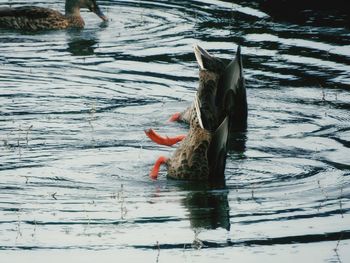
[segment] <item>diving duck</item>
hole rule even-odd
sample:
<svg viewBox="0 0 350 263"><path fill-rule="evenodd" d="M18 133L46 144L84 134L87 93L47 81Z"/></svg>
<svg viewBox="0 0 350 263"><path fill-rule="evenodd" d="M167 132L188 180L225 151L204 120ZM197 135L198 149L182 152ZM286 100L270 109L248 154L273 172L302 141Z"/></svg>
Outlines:
<svg viewBox="0 0 350 263"><path fill-rule="evenodd" d="M227 142L229 133L232 126L239 127L245 129L247 122L247 105L241 57L239 46L238 48L235 59L228 63L211 55L197 44L194 48L195 55L200 68L199 75L199 86L193 104L183 113L177 113L170 120L184 120L190 124L190 128L187 135L181 135L173 137L163 137L151 129L144 131L150 139L159 144L170 146L180 141L182 141L170 159L163 156L159 157L150 173L150 177L155 180L158 176L160 165L165 164L167 167L168 177L175 179L186 180L215 182L224 178L227 150Z"/></svg>
<svg viewBox="0 0 350 263"><path fill-rule="evenodd" d="M248 110L244 77L240 46L238 46L235 58L234 60L230 61L219 59L211 55L204 49L199 46L195 46L195 55L201 69L205 69L220 75L219 85L215 99L215 103L221 115L221 118L227 114L230 120L230 131L239 131L237 132L245 131L247 127L247 122ZM173 114L168 121L172 122L175 121L190 123L190 119L191 113L194 109L194 103L184 111ZM223 108L223 103L226 103L230 108L225 111Z"/></svg>
<svg viewBox="0 0 350 263"><path fill-rule="evenodd" d="M65 7L65 15L64 15L57 11L52 9L33 6L13 7L14 8L6 7L0 8L0 28L13 29L36 31L39 30L61 29L74 28L83 28L85 24L83 19L80 14L80 8L86 8L93 12L104 21L107 21L107 17L103 13L97 4L95 0L66 0Z"/></svg>

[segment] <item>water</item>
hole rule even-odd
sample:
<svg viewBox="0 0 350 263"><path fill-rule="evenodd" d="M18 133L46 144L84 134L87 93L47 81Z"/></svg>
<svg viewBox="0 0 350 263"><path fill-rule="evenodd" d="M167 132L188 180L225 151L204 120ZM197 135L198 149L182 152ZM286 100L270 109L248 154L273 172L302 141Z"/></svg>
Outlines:
<svg viewBox="0 0 350 263"><path fill-rule="evenodd" d="M350 262L350 234L350 114L350 30L341 24L325 26L312 22L301 24L269 18L256 3L240 1L236 4L220 1L112 1L98 1L111 20L108 25L103 25L95 15L83 12L87 27L82 31L73 30L27 34L2 30L0 36L0 249L1 262L32 262L72 260L76 262L113 262L117 259L127 262L232 262L314 262ZM174 112L183 110L192 101L198 81L198 70L192 50L193 43L197 43L221 58L233 58L237 44L241 44L245 69L249 108L248 132L232 143L226 166L226 189L213 189L165 179L165 169L157 182L150 181L147 174L160 154L170 156L174 149L156 145L147 139L142 130L151 127L164 134L178 134L187 132L187 125L166 123L167 118ZM62 2L32 1L36 5L62 9ZM0 0L0 4L21 2Z"/></svg>

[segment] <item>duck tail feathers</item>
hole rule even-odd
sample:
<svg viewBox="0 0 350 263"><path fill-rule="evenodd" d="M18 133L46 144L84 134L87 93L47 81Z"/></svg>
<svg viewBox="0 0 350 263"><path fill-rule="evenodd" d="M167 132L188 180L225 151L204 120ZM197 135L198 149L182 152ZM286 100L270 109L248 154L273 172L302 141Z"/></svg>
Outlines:
<svg viewBox="0 0 350 263"><path fill-rule="evenodd" d="M207 62L213 59L213 58L206 50L199 46L200 45L195 44L193 47L194 49L194 53L198 64L201 70L207 70L206 65L209 63Z"/></svg>

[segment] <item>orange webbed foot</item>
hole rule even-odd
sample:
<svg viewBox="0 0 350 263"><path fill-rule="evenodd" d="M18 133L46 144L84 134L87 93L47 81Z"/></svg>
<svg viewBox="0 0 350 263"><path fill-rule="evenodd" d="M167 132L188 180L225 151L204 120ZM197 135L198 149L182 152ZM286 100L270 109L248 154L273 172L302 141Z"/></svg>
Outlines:
<svg viewBox="0 0 350 263"><path fill-rule="evenodd" d="M187 136L185 135L180 135L172 137L165 136L165 137L162 136L158 134L152 129L147 129L149 130L145 130L145 134L153 141L158 144L162 145L171 146L182 140Z"/></svg>
<svg viewBox="0 0 350 263"><path fill-rule="evenodd" d="M177 112L171 116L168 120L168 122L173 122L182 120L181 119L181 113L179 112Z"/></svg>
<svg viewBox="0 0 350 263"><path fill-rule="evenodd" d="M150 178L153 180L157 180L158 175L160 167L160 165L165 164L168 160L169 159L163 156L162 156L158 158L153 168L150 173Z"/></svg>

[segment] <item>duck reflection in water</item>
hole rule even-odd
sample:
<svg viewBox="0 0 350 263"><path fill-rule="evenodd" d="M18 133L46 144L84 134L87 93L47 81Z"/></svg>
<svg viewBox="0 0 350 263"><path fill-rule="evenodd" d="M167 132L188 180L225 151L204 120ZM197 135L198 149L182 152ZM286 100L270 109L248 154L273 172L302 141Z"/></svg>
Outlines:
<svg viewBox="0 0 350 263"><path fill-rule="evenodd" d="M200 229L213 229L222 228L228 231L230 230L230 217L229 212L228 191L225 186L221 185L222 189L217 189L196 183L195 186L193 183L187 184L183 182L181 189L189 191L189 192L183 200L183 204L189 212L189 217L191 228L195 230Z"/></svg>
<svg viewBox="0 0 350 263"><path fill-rule="evenodd" d="M247 104L240 47L238 47L235 59L231 61L225 61L217 58L211 55L204 49L196 45L194 48L195 55L200 68L199 77L199 86L193 104L184 112L174 114L170 120L174 121L178 120L186 122L190 124L190 129L188 135L181 135L174 137L163 137L158 134L152 129L145 131L146 135L156 143L170 146L180 141L182 141L171 158L161 156L156 162L150 174L151 179L157 179L159 169L161 164L167 164L168 177L175 179L197 181L204 181L212 183L216 183L224 181L224 174L226 162L227 148L230 133L245 131L247 124Z"/></svg>
<svg viewBox="0 0 350 263"><path fill-rule="evenodd" d="M70 41L68 42L68 46L67 51L71 53L72 55L77 56L85 56L92 55L95 53L95 49L98 43L97 39L96 39L92 37L91 39L79 38L74 38Z"/></svg>

